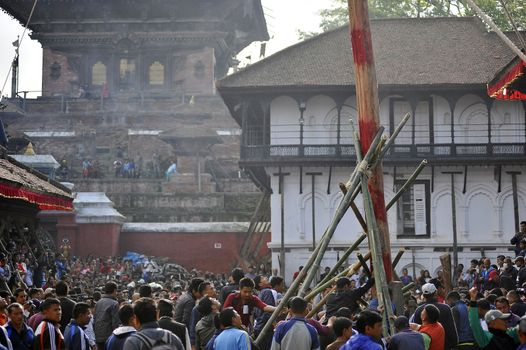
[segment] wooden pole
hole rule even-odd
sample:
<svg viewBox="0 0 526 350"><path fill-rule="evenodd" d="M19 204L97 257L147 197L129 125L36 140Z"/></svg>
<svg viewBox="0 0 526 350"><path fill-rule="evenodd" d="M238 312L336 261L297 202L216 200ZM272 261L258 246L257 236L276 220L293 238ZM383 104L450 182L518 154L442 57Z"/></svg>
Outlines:
<svg viewBox="0 0 526 350"><path fill-rule="evenodd" d="M354 63L354 71L359 122L361 148L363 152L367 152L371 146L373 138L380 126L378 89L375 68L371 34L369 22L368 3L364 0L348 0L350 24L350 34L352 46ZM381 160L374 169L368 182L368 186L372 201L374 214L379 230L378 237L382 259L388 282L392 280L392 272L389 233L384 195L383 176ZM366 218L369 227L371 222ZM390 309L390 306L385 308Z"/></svg>
<svg viewBox="0 0 526 350"><path fill-rule="evenodd" d="M462 172L456 171L451 171L449 172L441 172L444 174L450 174L451 178L451 202L452 218L453 240L453 266L454 266L453 270L456 271L458 264L458 244L457 233L456 212L456 208L455 185L454 178L455 174L462 174ZM451 271L451 266L450 269Z"/></svg>
<svg viewBox="0 0 526 350"><path fill-rule="evenodd" d="M521 175L521 172L515 171L506 172L511 175L512 179L512 196L513 198L514 216L515 229L517 233L518 232L520 231L520 226L519 221L520 223L519 214L518 194L517 189L517 175Z"/></svg>

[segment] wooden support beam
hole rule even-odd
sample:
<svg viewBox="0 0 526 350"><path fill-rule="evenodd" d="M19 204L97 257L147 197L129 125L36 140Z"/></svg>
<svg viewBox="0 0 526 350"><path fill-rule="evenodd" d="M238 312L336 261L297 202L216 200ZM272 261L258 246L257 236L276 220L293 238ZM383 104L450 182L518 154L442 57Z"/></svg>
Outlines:
<svg viewBox="0 0 526 350"><path fill-rule="evenodd" d="M359 116L360 142L363 153L367 152L372 145L372 141L380 126L378 88L375 67L367 1L359 0L348 0L350 24L350 32L354 63L354 69L358 115ZM372 176L369 178L368 185L371 196L374 212L379 231L379 240L384 268L387 273L387 281L392 281L392 273L389 232L384 196L384 187L382 166L380 161L372 172Z"/></svg>

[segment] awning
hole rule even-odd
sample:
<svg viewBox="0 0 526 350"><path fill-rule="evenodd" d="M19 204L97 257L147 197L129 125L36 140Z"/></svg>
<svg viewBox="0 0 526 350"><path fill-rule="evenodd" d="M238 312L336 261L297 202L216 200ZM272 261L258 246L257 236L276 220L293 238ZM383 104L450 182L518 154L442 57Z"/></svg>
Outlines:
<svg viewBox="0 0 526 350"><path fill-rule="evenodd" d="M68 211L73 210L73 198L69 189L57 182L50 180L44 175L23 165L12 158L8 156L4 158L0 158L0 198L17 199L25 201L37 205L40 210L64 210Z"/></svg>
<svg viewBox="0 0 526 350"><path fill-rule="evenodd" d="M488 94L490 97L502 100L526 100L526 63L518 57L516 57L496 75L494 79L488 84L487 89Z"/></svg>

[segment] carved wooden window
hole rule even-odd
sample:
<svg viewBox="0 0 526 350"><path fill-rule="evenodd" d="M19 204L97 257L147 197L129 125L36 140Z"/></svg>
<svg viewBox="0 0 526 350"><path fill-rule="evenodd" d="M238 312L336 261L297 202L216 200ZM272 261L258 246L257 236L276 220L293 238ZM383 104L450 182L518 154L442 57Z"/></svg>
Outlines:
<svg viewBox="0 0 526 350"><path fill-rule="evenodd" d="M154 61L149 67L148 73L148 77L149 85L154 86L160 86L164 85L165 81L165 73L164 75L165 70L164 65L160 62L158 61Z"/></svg>
<svg viewBox="0 0 526 350"><path fill-rule="evenodd" d="M97 61L92 67L92 85L102 85L106 83L107 69L105 64L100 61Z"/></svg>

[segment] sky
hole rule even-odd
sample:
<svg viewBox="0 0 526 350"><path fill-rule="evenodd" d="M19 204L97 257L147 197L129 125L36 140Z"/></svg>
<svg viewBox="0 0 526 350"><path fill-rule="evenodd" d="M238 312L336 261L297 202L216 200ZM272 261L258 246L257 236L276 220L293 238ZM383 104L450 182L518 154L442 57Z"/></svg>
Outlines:
<svg viewBox="0 0 526 350"><path fill-rule="evenodd" d="M332 0L262 0L269 32L271 38L267 44L266 52L267 56L291 45L298 41L298 30L307 31L319 31L319 14L321 9L331 7ZM27 30L20 47L20 65L19 91L35 91L29 96L36 97L41 89L42 51L40 44L28 36L29 32ZM15 49L12 44L23 31L23 26L0 10L0 90L3 87L15 53ZM241 66L257 61L259 57L260 43L254 43L241 52L238 58L242 61ZM1 95L9 95L11 90L11 77L10 75ZM251 61L246 60L246 56L251 56Z"/></svg>

